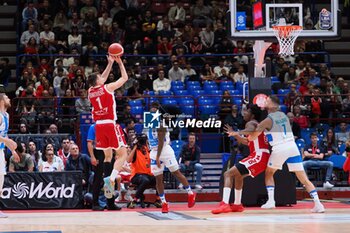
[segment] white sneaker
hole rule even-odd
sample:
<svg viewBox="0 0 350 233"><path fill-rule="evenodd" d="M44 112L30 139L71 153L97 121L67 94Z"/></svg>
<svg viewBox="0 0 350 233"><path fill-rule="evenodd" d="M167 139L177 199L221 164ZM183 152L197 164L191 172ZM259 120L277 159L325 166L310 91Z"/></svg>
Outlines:
<svg viewBox="0 0 350 233"><path fill-rule="evenodd" d="M315 204L315 205L311 211L313 213L324 213L325 211L325 210L324 206L320 203L321 204Z"/></svg>
<svg viewBox="0 0 350 233"><path fill-rule="evenodd" d="M127 192L124 196L124 199L127 201L133 201L133 200L132 196L128 193Z"/></svg>
<svg viewBox="0 0 350 233"><path fill-rule="evenodd" d="M178 189L183 189L183 184L181 182L178 187Z"/></svg>
<svg viewBox="0 0 350 233"><path fill-rule="evenodd" d="M334 187L335 186L328 181L326 181L323 185L324 188L330 189Z"/></svg>
<svg viewBox="0 0 350 233"><path fill-rule="evenodd" d="M199 189L200 190L204 188L200 185L198 184L197 184L195 185L195 189Z"/></svg>
<svg viewBox="0 0 350 233"><path fill-rule="evenodd" d="M263 205L260 207L263 209L271 209L276 208L275 203L275 201L269 201L267 202Z"/></svg>
<svg viewBox="0 0 350 233"><path fill-rule="evenodd" d="M120 202L122 199L121 195L119 195L115 200L115 202Z"/></svg>
<svg viewBox="0 0 350 233"><path fill-rule="evenodd" d="M0 212L0 218L8 218L8 215L4 214L1 210Z"/></svg>

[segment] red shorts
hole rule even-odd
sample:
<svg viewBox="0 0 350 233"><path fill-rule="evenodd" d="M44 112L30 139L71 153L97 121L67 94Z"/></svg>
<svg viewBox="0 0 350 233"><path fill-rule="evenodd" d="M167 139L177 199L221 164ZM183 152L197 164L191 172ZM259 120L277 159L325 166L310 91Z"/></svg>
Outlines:
<svg viewBox="0 0 350 233"><path fill-rule="evenodd" d="M270 155L270 153L265 152L261 152L257 153L255 152L251 154L246 158L240 161L239 163L243 165L248 169L249 173L250 176L255 177L261 173L265 171Z"/></svg>
<svg viewBox="0 0 350 233"><path fill-rule="evenodd" d="M103 150L111 148L114 149L118 149L122 146L126 146L126 143L124 134L122 129L119 124L109 123L104 123L102 124L96 123L95 129L96 133L96 149L101 149Z"/></svg>

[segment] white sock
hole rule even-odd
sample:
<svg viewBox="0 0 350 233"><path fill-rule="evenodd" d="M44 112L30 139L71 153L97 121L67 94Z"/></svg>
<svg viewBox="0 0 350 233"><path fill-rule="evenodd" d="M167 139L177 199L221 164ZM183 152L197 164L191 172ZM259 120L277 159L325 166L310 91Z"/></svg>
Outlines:
<svg viewBox="0 0 350 233"><path fill-rule="evenodd" d="M275 188L274 186L266 186L267 191L268 195L268 202L275 202L274 196L274 192Z"/></svg>
<svg viewBox="0 0 350 233"><path fill-rule="evenodd" d="M188 194L192 195L193 193L190 186L184 186L182 187L186 190Z"/></svg>
<svg viewBox="0 0 350 233"><path fill-rule="evenodd" d="M318 193L317 193L316 189L311 191L309 192L311 193L309 193L315 204L321 204L320 200L319 199Z"/></svg>
<svg viewBox="0 0 350 233"><path fill-rule="evenodd" d="M115 169L114 168L110 176L110 180L113 182L115 182L117 175L118 177L119 171Z"/></svg>
<svg viewBox="0 0 350 233"><path fill-rule="evenodd" d="M231 192L231 188L225 187L223 189L223 201L225 204L229 204L229 201Z"/></svg>
<svg viewBox="0 0 350 233"><path fill-rule="evenodd" d="M166 203L165 194L160 194L159 197L160 198L162 203Z"/></svg>
<svg viewBox="0 0 350 233"><path fill-rule="evenodd" d="M234 189L235 195L234 205L241 205L242 190L242 189L240 190Z"/></svg>
<svg viewBox="0 0 350 233"><path fill-rule="evenodd" d="M124 183L121 183L120 186L121 190L125 190L125 186Z"/></svg>

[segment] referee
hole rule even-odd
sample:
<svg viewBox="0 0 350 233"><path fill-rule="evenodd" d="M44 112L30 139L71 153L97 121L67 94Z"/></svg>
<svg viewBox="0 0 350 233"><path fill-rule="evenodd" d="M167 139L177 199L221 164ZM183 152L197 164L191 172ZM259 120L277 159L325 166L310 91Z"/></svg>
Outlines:
<svg viewBox="0 0 350 233"><path fill-rule="evenodd" d="M88 152L89 152L91 159L91 163L93 167L94 173L93 185L92 189L93 199L92 210L95 211L102 211L105 209L104 208L100 206L98 201L99 199L100 192L103 186L103 179L106 174L104 174L104 151L102 150L97 150L95 147L95 125L97 124L92 124L94 125L91 125L88 132L87 141ZM114 198L107 199L107 209L110 210L121 210L121 208L116 205L115 206L114 199L116 198L112 197ZM109 172L107 175L108 176Z"/></svg>

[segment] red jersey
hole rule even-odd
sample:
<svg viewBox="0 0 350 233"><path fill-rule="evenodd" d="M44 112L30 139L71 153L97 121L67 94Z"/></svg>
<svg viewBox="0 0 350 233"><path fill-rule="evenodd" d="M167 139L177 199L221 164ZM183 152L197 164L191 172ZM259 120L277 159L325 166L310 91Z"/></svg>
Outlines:
<svg viewBox="0 0 350 233"><path fill-rule="evenodd" d="M250 153L257 152L262 150L265 151L269 149L269 145L264 133L262 133L253 141L249 141L248 145L250 150Z"/></svg>
<svg viewBox="0 0 350 233"><path fill-rule="evenodd" d="M106 85L102 85L104 86L92 87L89 90L88 97L91 103L92 107L92 115L93 119L95 122L103 120L110 120L115 121L117 120L116 105L114 94L114 93L109 91L106 89Z"/></svg>

